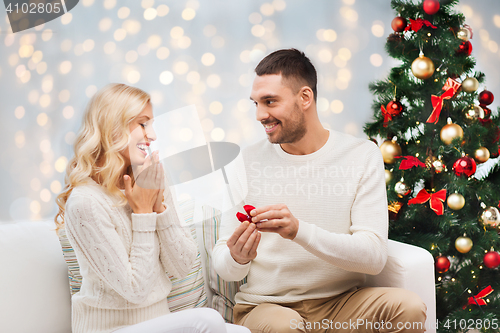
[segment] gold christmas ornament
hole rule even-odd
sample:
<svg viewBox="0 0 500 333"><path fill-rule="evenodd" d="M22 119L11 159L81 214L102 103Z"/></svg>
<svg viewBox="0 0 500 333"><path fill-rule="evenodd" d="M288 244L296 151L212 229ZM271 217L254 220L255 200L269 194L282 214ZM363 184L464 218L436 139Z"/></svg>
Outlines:
<svg viewBox="0 0 500 333"><path fill-rule="evenodd" d="M386 169L385 172L385 179L386 185L389 184L393 177L392 172Z"/></svg>
<svg viewBox="0 0 500 333"><path fill-rule="evenodd" d="M461 253L468 253L471 249L473 245L473 244L472 240L469 237L463 236L456 238L455 245L456 249Z"/></svg>
<svg viewBox="0 0 500 333"><path fill-rule="evenodd" d="M384 141L380 147L381 152L383 157L384 163L389 164L393 164L395 161L395 156L400 156L402 153L401 147L399 145L395 140L390 140L392 141L386 140L388 141Z"/></svg>
<svg viewBox="0 0 500 333"><path fill-rule="evenodd" d="M490 206L485 208L481 215L480 221L483 226L489 228L498 228L500 225L500 212L496 207Z"/></svg>
<svg viewBox="0 0 500 333"><path fill-rule="evenodd" d="M411 192L411 189L403 182L403 178L402 180L396 183L395 187L395 191L398 195L398 197L402 198L407 195Z"/></svg>
<svg viewBox="0 0 500 333"><path fill-rule="evenodd" d="M411 66L411 69L414 76L420 79L425 80L429 78L433 75L435 68L435 67L431 59L425 57L423 53L421 53L419 57L414 60Z"/></svg>
<svg viewBox="0 0 500 333"><path fill-rule="evenodd" d="M449 195L447 199L447 203L448 207L454 210L459 210L463 208L465 204L465 200L463 196L461 194L457 193L452 193L454 194Z"/></svg>
<svg viewBox="0 0 500 333"><path fill-rule="evenodd" d="M470 107L465 110L465 115L467 119L471 121L479 119L484 119L485 115L484 109L479 106L475 105L471 105Z"/></svg>
<svg viewBox="0 0 500 333"><path fill-rule="evenodd" d="M444 126L443 127L440 132L440 137L443 143L448 144L446 145L451 144L452 140L456 138L463 138L463 130L459 125L452 123L451 124L451 119L448 119L448 124Z"/></svg>
<svg viewBox="0 0 500 333"><path fill-rule="evenodd" d="M468 93L471 93L475 91L479 88L479 82L473 77L467 77L462 83L462 90Z"/></svg>
<svg viewBox="0 0 500 333"><path fill-rule="evenodd" d="M425 161L426 167L429 169L434 168L434 172L438 174L442 172L443 171L445 167L444 163L441 159L441 157L440 155L437 159L435 156L428 156Z"/></svg>
<svg viewBox="0 0 500 333"><path fill-rule="evenodd" d="M484 147L479 147L474 153L474 159L475 159L477 163L483 163L487 161L490 157L490 153L488 149Z"/></svg>
<svg viewBox="0 0 500 333"><path fill-rule="evenodd" d="M458 30L457 34L457 38L458 38L464 41L468 41L470 39L470 35L471 35L469 30L464 28L462 28Z"/></svg>

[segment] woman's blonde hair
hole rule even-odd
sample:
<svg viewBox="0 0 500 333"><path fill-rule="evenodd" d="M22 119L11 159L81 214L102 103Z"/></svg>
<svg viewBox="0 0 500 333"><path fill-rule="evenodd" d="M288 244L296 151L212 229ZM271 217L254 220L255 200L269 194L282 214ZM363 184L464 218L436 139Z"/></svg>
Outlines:
<svg viewBox="0 0 500 333"><path fill-rule="evenodd" d="M66 169L65 186L62 192L57 196L56 201L59 207L58 213L55 217L55 222L58 230L64 227L64 217L66 201L74 188L85 183L88 177L100 180L100 185L104 186L110 194L118 199L120 205L125 205L127 201L117 186L122 176L125 161L120 152L127 148L130 134L129 129L129 124L147 105L150 101L150 95L140 89L122 84L108 84L98 91L91 99L86 108L83 119L83 123L77 136L74 146L74 157L70 160ZM130 166L126 173L131 174Z"/></svg>

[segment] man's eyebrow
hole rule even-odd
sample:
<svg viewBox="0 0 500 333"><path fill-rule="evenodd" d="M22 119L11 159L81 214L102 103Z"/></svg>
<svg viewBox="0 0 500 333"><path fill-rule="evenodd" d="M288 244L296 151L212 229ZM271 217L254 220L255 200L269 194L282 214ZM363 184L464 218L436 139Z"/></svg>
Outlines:
<svg viewBox="0 0 500 333"><path fill-rule="evenodd" d="M273 95L271 94L269 95L265 95L260 97L259 99L262 100L273 99L277 97L277 95ZM255 100L251 97L250 96L250 100L254 101Z"/></svg>

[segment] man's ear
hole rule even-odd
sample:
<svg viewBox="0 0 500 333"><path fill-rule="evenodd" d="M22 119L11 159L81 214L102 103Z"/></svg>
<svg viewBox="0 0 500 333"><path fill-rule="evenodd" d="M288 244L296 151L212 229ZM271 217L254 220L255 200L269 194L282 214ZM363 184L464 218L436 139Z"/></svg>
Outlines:
<svg viewBox="0 0 500 333"><path fill-rule="evenodd" d="M301 105L304 110L307 110L312 104L314 100L314 94L311 88L307 86L305 86L301 88L299 92L299 96L301 101Z"/></svg>

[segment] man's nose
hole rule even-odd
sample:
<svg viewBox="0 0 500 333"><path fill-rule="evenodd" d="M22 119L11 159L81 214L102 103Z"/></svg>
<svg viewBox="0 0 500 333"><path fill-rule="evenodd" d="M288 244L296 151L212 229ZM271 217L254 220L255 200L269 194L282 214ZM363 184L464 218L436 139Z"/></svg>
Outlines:
<svg viewBox="0 0 500 333"><path fill-rule="evenodd" d="M257 105L256 112L256 120L260 122L261 122L266 119L269 118L269 114L266 109L262 106Z"/></svg>

